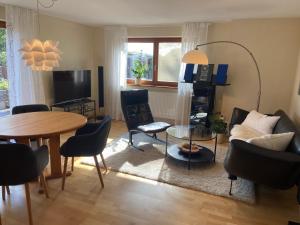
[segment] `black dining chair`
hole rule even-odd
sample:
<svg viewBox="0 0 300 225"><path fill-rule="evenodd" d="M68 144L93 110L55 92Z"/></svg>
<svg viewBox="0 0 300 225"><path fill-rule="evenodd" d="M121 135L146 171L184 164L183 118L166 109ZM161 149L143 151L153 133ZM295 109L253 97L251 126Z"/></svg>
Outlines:
<svg viewBox="0 0 300 225"><path fill-rule="evenodd" d="M22 105L14 106L12 109L12 113L13 115L18 114L24 113L37 112L46 111L50 111L49 107L47 105L41 104L31 104L27 105Z"/></svg>
<svg viewBox="0 0 300 225"><path fill-rule="evenodd" d="M88 123L83 127L77 130L75 136L70 137L60 148L60 154L65 157L64 162L63 176L62 185L62 190L64 190L65 183L67 170L68 158L71 157L89 157L93 156L102 188L104 187L104 184L97 157L100 154L103 164L106 170L107 169L102 153L106 145L111 126L111 117L105 116L103 120L99 123Z"/></svg>
<svg viewBox="0 0 300 225"><path fill-rule="evenodd" d="M12 109L12 115L20 114L24 113L39 112L43 112L50 111L49 107L47 105L43 104L30 104L28 105L22 105L14 106ZM41 146L43 141L42 139L38 139L40 140L36 140L38 146Z"/></svg>
<svg viewBox="0 0 300 225"><path fill-rule="evenodd" d="M31 104L27 105L22 105L14 106L12 109L12 115L14 115L24 113L37 112L46 111L50 111L48 106L43 104ZM9 196L10 195L10 191L9 186L2 186L2 198L4 202L6 199L6 192ZM42 140L37 140L37 145L40 146L42 145ZM1 141L9 141L7 140L0 140Z"/></svg>
<svg viewBox="0 0 300 225"><path fill-rule="evenodd" d="M133 145L132 136L135 134L140 133L151 134L153 138L157 139L157 133L163 132L172 125L165 122L155 122L153 118L149 103L148 90L144 89L138 90L127 90L121 91L121 104L122 110L125 120L129 133L129 144L137 149L142 150L138 148Z"/></svg>
<svg viewBox="0 0 300 225"><path fill-rule="evenodd" d="M27 208L29 220L29 224L32 225L33 221L31 209L31 201L30 197L29 182L36 181L39 177L43 185L44 193L48 199L48 190L44 175L43 173L49 161L48 150L47 146L44 145L35 150L31 149L29 146L22 144L17 144L9 142L0 142L0 185L5 186L12 186L24 184L25 185L25 189Z"/></svg>

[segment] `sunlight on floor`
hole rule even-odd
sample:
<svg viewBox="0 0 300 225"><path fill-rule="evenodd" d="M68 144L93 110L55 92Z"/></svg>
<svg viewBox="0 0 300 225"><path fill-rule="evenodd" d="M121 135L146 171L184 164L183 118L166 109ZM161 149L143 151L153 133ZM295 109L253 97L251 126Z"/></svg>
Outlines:
<svg viewBox="0 0 300 225"><path fill-rule="evenodd" d="M123 173L116 173L116 177L118 177L124 179L140 182L148 184L155 185L155 186L158 185L159 182L152 180L139 177L125 174Z"/></svg>

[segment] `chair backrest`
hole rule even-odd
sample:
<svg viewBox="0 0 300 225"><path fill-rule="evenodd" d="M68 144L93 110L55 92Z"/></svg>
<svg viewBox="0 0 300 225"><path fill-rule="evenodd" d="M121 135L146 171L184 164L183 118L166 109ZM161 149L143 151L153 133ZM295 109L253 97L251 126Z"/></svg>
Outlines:
<svg viewBox="0 0 300 225"><path fill-rule="evenodd" d="M299 154L300 156L300 133L296 126L286 114L284 111L280 110L277 110L274 115L276 116L280 116L280 118L277 123L273 130L273 133L280 133L291 132L295 132L295 134L287 149L287 151Z"/></svg>
<svg viewBox="0 0 300 225"><path fill-rule="evenodd" d="M32 150L29 146L21 144L17 144L6 142L0 142L0 185L17 185L26 183L34 180L39 176L38 171L36 158Z"/></svg>
<svg viewBox="0 0 300 225"><path fill-rule="evenodd" d="M110 116L105 116L101 122L98 129L94 132L96 144L97 145L96 150L96 154L98 154L102 152L106 146L107 141L111 127L111 122L112 120Z"/></svg>
<svg viewBox="0 0 300 225"><path fill-rule="evenodd" d="M13 116L15 114L27 113L32 112L49 111L50 111L48 106L43 104L32 104L28 105L21 105L13 107L12 112Z"/></svg>
<svg viewBox="0 0 300 225"><path fill-rule="evenodd" d="M154 122L154 121L150 107L148 101L148 90L127 90L125 91L121 91L121 105L124 116L128 129L129 130L133 130L137 128L138 126L148 124Z"/></svg>

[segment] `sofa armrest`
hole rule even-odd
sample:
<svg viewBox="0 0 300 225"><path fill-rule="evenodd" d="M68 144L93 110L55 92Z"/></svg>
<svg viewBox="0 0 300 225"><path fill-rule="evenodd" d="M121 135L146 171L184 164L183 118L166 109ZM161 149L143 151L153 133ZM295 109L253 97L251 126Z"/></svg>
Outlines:
<svg viewBox="0 0 300 225"><path fill-rule="evenodd" d="M299 183L300 175L300 156L296 154L288 152L280 152L267 149L259 147L249 143L239 140L232 140L228 151L226 157L224 164L226 170L229 174L233 175L254 181L254 182L271 186L284 189L291 187L295 184Z"/></svg>
<svg viewBox="0 0 300 225"><path fill-rule="evenodd" d="M233 110L232 116L231 119L229 126L229 130L231 130L235 124L241 124L245 119L249 113L250 112L236 107Z"/></svg>

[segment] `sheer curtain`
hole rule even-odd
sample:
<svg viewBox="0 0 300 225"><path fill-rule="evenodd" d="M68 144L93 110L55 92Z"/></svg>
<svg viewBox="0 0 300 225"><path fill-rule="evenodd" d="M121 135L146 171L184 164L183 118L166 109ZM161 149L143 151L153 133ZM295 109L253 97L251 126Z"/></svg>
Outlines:
<svg viewBox="0 0 300 225"><path fill-rule="evenodd" d="M126 88L126 79L127 57L127 40L128 42L127 33L127 28L122 26L108 26L104 28L105 48L105 64L104 89L104 100L105 105L104 108L106 114L111 116L113 119L120 120L122 119L121 103L120 98L120 91Z"/></svg>
<svg viewBox="0 0 300 225"><path fill-rule="evenodd" d="M45 103L45 95L43 86L42 73L33 72L29 67L27 67L21 57L20 51L19 51L22 46L23 41L33 39L31 38L36 38L38 34L37 29L37 16L35 12L29 9L22 8L14 6L6 5L5 9L6 11L7 38L6 42L7 50L7 67L9 86L9 100L11 108L16 105L41 103Z"/></svg>
<svg viewBox="0 0 300 225"><path fill-rule="evenodd" d="M184 79L185 68L185 64L183 62L181 65L178 83L178 90L176 108L176 116L175 120L177 125L184 125L189 124L189 118L191 106L191 98L193 90L192 84L186 83L181 83ZM182 36L182 45L181 50L182 56L187 52L194 49L196 45L207 42L208 23L187 23L183 25Z"/></svg>

